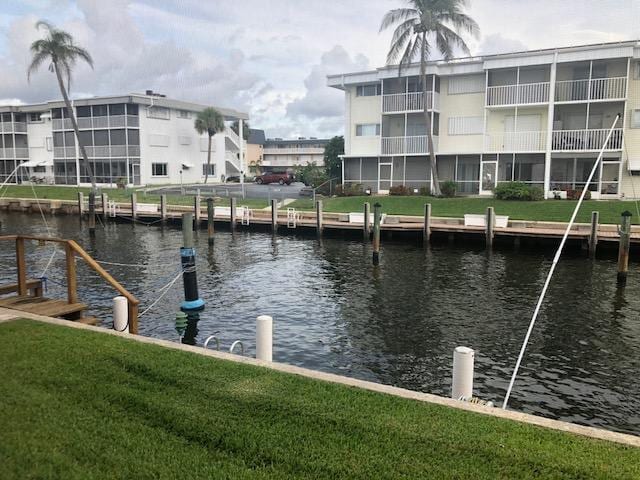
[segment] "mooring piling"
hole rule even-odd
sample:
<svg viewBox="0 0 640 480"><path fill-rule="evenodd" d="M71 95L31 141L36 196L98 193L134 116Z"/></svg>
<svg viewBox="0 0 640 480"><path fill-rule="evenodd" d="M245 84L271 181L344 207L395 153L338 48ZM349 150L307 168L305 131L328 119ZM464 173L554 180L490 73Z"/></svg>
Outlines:
<svg viewBox="0 0 640 480"><path fill-rule="evenodd" d="M618 267L617 278L618 284L625 285L627 278L629 257L631 230L631 220L632 214L628 211L626 211L621 214L621 223L618 229L619 237Z"/></svg>
<svg viewBox="0 0 640 480"><path fill-rule="evenodd" d="M167 198L166 194L162 194L160 197L160 209L161 221L164 225L165 224L167 220Z"/></svg>
<svg viewBox="0 0 640 480"><path fill-rule="evenodd" d="M232 231L235 230L236 226L236 206L237 200L235 197L231 197L230 200L230 227Z"/></svg>
<svg viewBox="0 0 640 480"><path fill-rule="evenodd" d="M323 227L323 204L321 200L317 200L316 203L316 227L317 235L320 236L322 235Z"/></svg>
<svg viewBox="0 0 640 480"><path fill-rule="evenodd" d="M199 228L201 219L201 198L200 189L197 189L196 194L194 198L194 215L195 223L194 228L197 229Z"/></svg>
<svg viewBox="0 0 640 480"><path fill-rule="evenodd" d="M273 319L271 316L264 315L256 317L256 359L271 362L272 360L272 347Z"/></svg>
<svg viewBox="0 0 640 480"><path fill-rule="evenodd" d="M590 234L588 242L589 257L595 259L598 240L599 211L593 211L591 217L591 225Z"/></svg>
<svg viewBox="0 0 640 480"><path fill-rule="evenodd" d="M89 194L89 232L91 236L95 235L95 229L96 221L95 214L96 216L95 210L96 196L93 190Z"/></svg>
<svg viewBox="0 0 640 480"><path fill-rule="evenodd" d="M431 236L431 204L424 204L424 218L423 237L423 241L425 245L429 244Z"/></svg>
<svg viewBox="0 0 640 480"><path fill-rule="evenodd" d="M368 240L370 236L371 227L370 222L370 204L369 202L365 202L363 208L364 212L363 221L363 235L366 240Z"/></svg>
<svg viewBox="0 0 640 480"><path fill-rule="evenodd" d="M275 234L277 231L278 226L277 222L278 216L278 206L277 208L278 203L276 199L271 199L271 220L272 232Z"/></svg>
<svg viewBox="0 0 640 480"><path fill-rule="evenodd" d="M132 192L131 196L131 200L130 198L131 204L132 220L136 221L137 215L137 194Z"/></svg>
<svg viewBox="0 0 640 480"><path fill-rule="evenodd" d="M84 196L83 192L78 192L77 195L78 209L81 220L84 212Z"/></svg>
<svg viewBox="0 0 640 480"><path fill-rule="evenodd" d="M494 207L487 207L485 221L485 231L486 245L489 249L493 247L494 233L495 218Z"/></svg>
<svg viewBox="0 0 640 480"><path fill-rule="evenodd" d="M196 270L195 253L193 246L193 213L183 213L182 221L183 247L180 249L183 274L184 293L185 299L181 306L182 311L197 311L204 309L204 301L199 298Z"/></svg>
<svg viewBox="0 0 640 480"><path fill-rule="evenodd" d="M469 400L472 398L473 390L474 363L475 353L473 349L463 346L455 347L453 358L452 392L451 397L457 400Z"/></svg>
<svg viewBox="0 0 640 480"><path fill-rule="evenodd" d="M102 210L102 214L103 220L106 224L106 222L108 218L108 204L109 206L108 200L108 196L106 193L102 193L101 196Z"/></svg>
<svg viewBox="0 0 640 480"><path fill-rule="evenodd" d="M214 199L210 197L206 200L207 204L207 221L208 241L208 245L214 245L214 236L215 232L214 225L214 212L215 214L214 205Z"/></svg>
<svg viewBox="0 0 640 480"><path fill-rule="evenodd" d="M128 302L126 297L122 296L117 296L113 298L113 326L114 330L121 332L126 332L128 325Z"/></svg>
<svg viewBox="0 0 640 480"><path fill-rule="evenodd" d="M381 204L377 202L374 206L374 214L373 237L373 254L372 259L375 266L379 265L380 255L380 247L381 213Z"/></svg>

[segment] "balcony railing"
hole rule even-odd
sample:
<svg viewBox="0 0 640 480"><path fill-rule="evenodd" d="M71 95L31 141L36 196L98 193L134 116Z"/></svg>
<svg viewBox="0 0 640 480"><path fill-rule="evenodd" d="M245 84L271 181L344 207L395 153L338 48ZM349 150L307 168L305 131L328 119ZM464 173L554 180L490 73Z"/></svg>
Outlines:
<svg viewBox="0 0 640 480"><path fill-rule="evenodd" d="M614 77L608 78L561 81L556 82L555 99L556 102L568 102L594 100L624 100L626 97L626 77Z"/></svg>
<svg viewBox="0 0 640 480"><path fill-rule="evenodd" d="M559 130L553 132L552 141L552 150L557 151L600 150L602 147L608 135L609 129L586 129L582 130ZM619 128L614 130L610 139L604 150L622 150L623 129Z"/></svg>
<svg viewBox="0 0 640 480"><path fill-rule="evenodd" d="M113 145L111 146L86 146L85 148L88 158L95 158L124 157L135 157L140 155L140 147L137 145L124 146L126 145ZM54 158L76 158L76 151L75 147L54 147ZM78 156L82 155L81 154L80 150L78 150Z"/></svg>
<svg viewBox="0 0 640 480"><path fill-rule="evenodd" d="M115 115L113 116L81 117L77 118L78 126L79 129L95 129L114 128L135 127L139 127L139 117L131 115ZM70 119L54 119L52 126L53 130L68 130L73 128Z"/></svg>
<svg viewBox="0 0 640 480"><path fill-rule="evenodd" d="M546 143L547 135L545 131L525 131L523 132L497 132L487 134L485 140L485 150L488 152L538 152L546 150Z"/></svg>
<svg viewBox="0 0 640 480"><path fill-rule="evenodd" d="M4 122L0 124L0 132L7 133L23 133L27 132L27 124L24 122Z"/></svg>
<svg viewBox="0 0 640 480"><path fill-rule="evenodd" d="M383 155L424 154L429 153L428 148L428 138L425 134L421 136L412 136L386 137L382 137L381 154ZM433 136L434 148L437 152L437 137Z"/></svg>
<svg viewBox="0 0 640 480"><path fill-rule="evenodd" d="M424 111L424 96L423 92L408 92L410 93L389 94L383 96L383 113L417 112ZM439 109L439 95L436 91L435 97L432 92L427 92L427 102L428 110Z"/></svg>
<svg viewBox="0 0 640 480"><path fill-rule="evenodd" d="M550 82L541 82L535 83L500 86L489 86L487 89L487 106L519 105L545 103L549 101Z"/></svg>
<svg viewBox="0 0 640 480"><path fill-rule="evenodd" d="M25 147L18 147L16 148L10 148L0 149L0 159L29 159L29 149Z"/></svg>

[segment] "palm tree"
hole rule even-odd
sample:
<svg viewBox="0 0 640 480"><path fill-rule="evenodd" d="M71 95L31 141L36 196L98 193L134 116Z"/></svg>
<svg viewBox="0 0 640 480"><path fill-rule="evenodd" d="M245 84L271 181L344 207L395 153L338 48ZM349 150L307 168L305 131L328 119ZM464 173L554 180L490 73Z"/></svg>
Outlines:
<svg viewBox="0 0 640 480"><path fill-rule="evenodd" d="M52 24L41 20L35 24L36 29L43 29L47 32L45 38L34 41L31 45L30 49L33 56L27 74L29 82L32 73L36 71L44 62L49 62L49 71L55 73L62 96L76 136L86 170L90 179L94 193L96 189L96 181L84 146L80 140L77 122L68 94L71 82L72 70L78 60L83 60L93 68L93 60L88 51L76 45L72 36L65 31L55 28ZM66 78L66 87L64 81Z"/></svg>
<svg viewBox="0 0 640 480"><path fill-rule="evenodd" d="M209 167L211 160L211 154L212 138L215 134L223 132L225 130L224 117L219 111L214 108L208 107L198 113L194 126L197 131L200 135L207 133L208 137L207 164L207 169L205 173L205 178L204 183L207 183L209 171Z"/></svg>
<svg viewBox="0 0 640 480"><path fill-rule="evenodd" d="M243 140L246 141L249 139L251 129L248 121L244 119L243 124ZM235 120L232 124L230 128L239 136L239 120Z"/></svg>
<svg viewBox="0 0 640 480"><path fill-rule="evenodd" d="M463 9L467 4L466 0L408 0L408 8L393 9L385 14L381 23L380 32L396 24L387 58L387 64L393 64L397 62L400 76L403 68L407 67L418 58L420 62L420 75L423 91L424 114L427 133L428 148L435 195L441 194L437 172L430 115L428 111L426 63L431 55L434 46L446 61L453 57L455 48L469 56L469 48L459 33L463 31L475 36L480 31L477 23L470 17L464 13Z"/></svg>

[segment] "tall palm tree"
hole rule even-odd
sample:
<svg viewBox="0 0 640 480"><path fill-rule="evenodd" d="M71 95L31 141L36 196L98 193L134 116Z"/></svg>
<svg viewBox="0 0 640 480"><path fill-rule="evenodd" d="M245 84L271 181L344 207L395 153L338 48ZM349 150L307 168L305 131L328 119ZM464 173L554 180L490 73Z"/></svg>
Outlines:
<svg viewBox="0 0 640 480"><path fill-rule="evenodd" d="M34 41L31 45L30 49L33 56L27 74L29 81L32 74L45 62L49 62L49 71L55 73L62 96L76 136L86 170L91 182L94 193L96 189L96 181L84 146L80 140L77 122L68 94L71 82L72 70L78 60L83 60L93 68L93 59L87 50L76 45L72 36L65 31L55 28L52 24L41 20L35 24L36 29L43 29L46 33L45 38ZM66 78L66 87L64 81Z"/></svg>
<svg viewBox="0 0 640 480"><path fill-rule="evenodd" d="M469 48L459 33L464 32L475 36L480 31L477 23L462 11L467 4L467 0L407 0L408 8L394 9L386 13L381 23L380 31L396 25L387 57L387 64L398 64L398 75L416 59L420 60L420 75L423 91L424 114L427 133L428 148L435 195L441 194L437 172L430 115L428 109L426 64L435 48L447 61L452 58L456 49L469 55Z"/></svg>
<svg viewBox="0 0 640 480"><path fill-rule="evenodd" d="M211 154L212 138L215 134L223 132L225 131L224 117L219 111L212 107L208 107L198 113L194 126L197 132L202 135L207 132L208 136L207 165L207 170L206 170L204 183L207 183L209 171L209 167L211 160Z"/></svg>

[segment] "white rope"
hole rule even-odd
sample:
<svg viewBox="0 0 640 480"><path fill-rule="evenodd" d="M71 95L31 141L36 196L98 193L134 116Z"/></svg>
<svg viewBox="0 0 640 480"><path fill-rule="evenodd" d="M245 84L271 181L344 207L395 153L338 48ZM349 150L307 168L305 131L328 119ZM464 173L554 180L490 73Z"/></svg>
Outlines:
<svg viewBox="0 0 640 480"><path fill-rule="evenodd" d="M141 313L139 315L140 318L153 308L168 292L173 284L183 275L183 271L180 271L177 276L166 285L160 289L159 289L158 293L164 290L152 304Z"/></svg>
<svg viewBox="0 0 640 480"><path fill-rule="evenodd" d="M152 265L144 264L128 264L124 263L112 262L100 260L96 260L99 264L128 267L137 268L147 268L151 266Z"/></svg>
<svg viewBox="0 0 640 480"><path fill-rule="evenodd" d="M593 178L598 167L601 163L604 151L611 137L616 124L621 116L618 114L615 119L611 128L603 145L599 155L593 167L568 225L558 249L557 250L536 306L519 354L506 394L502 407L502 409L506 409L514 383L524 355L530 336L532 332L552 277L571 229L584 199L588 188Z"/></svg>

